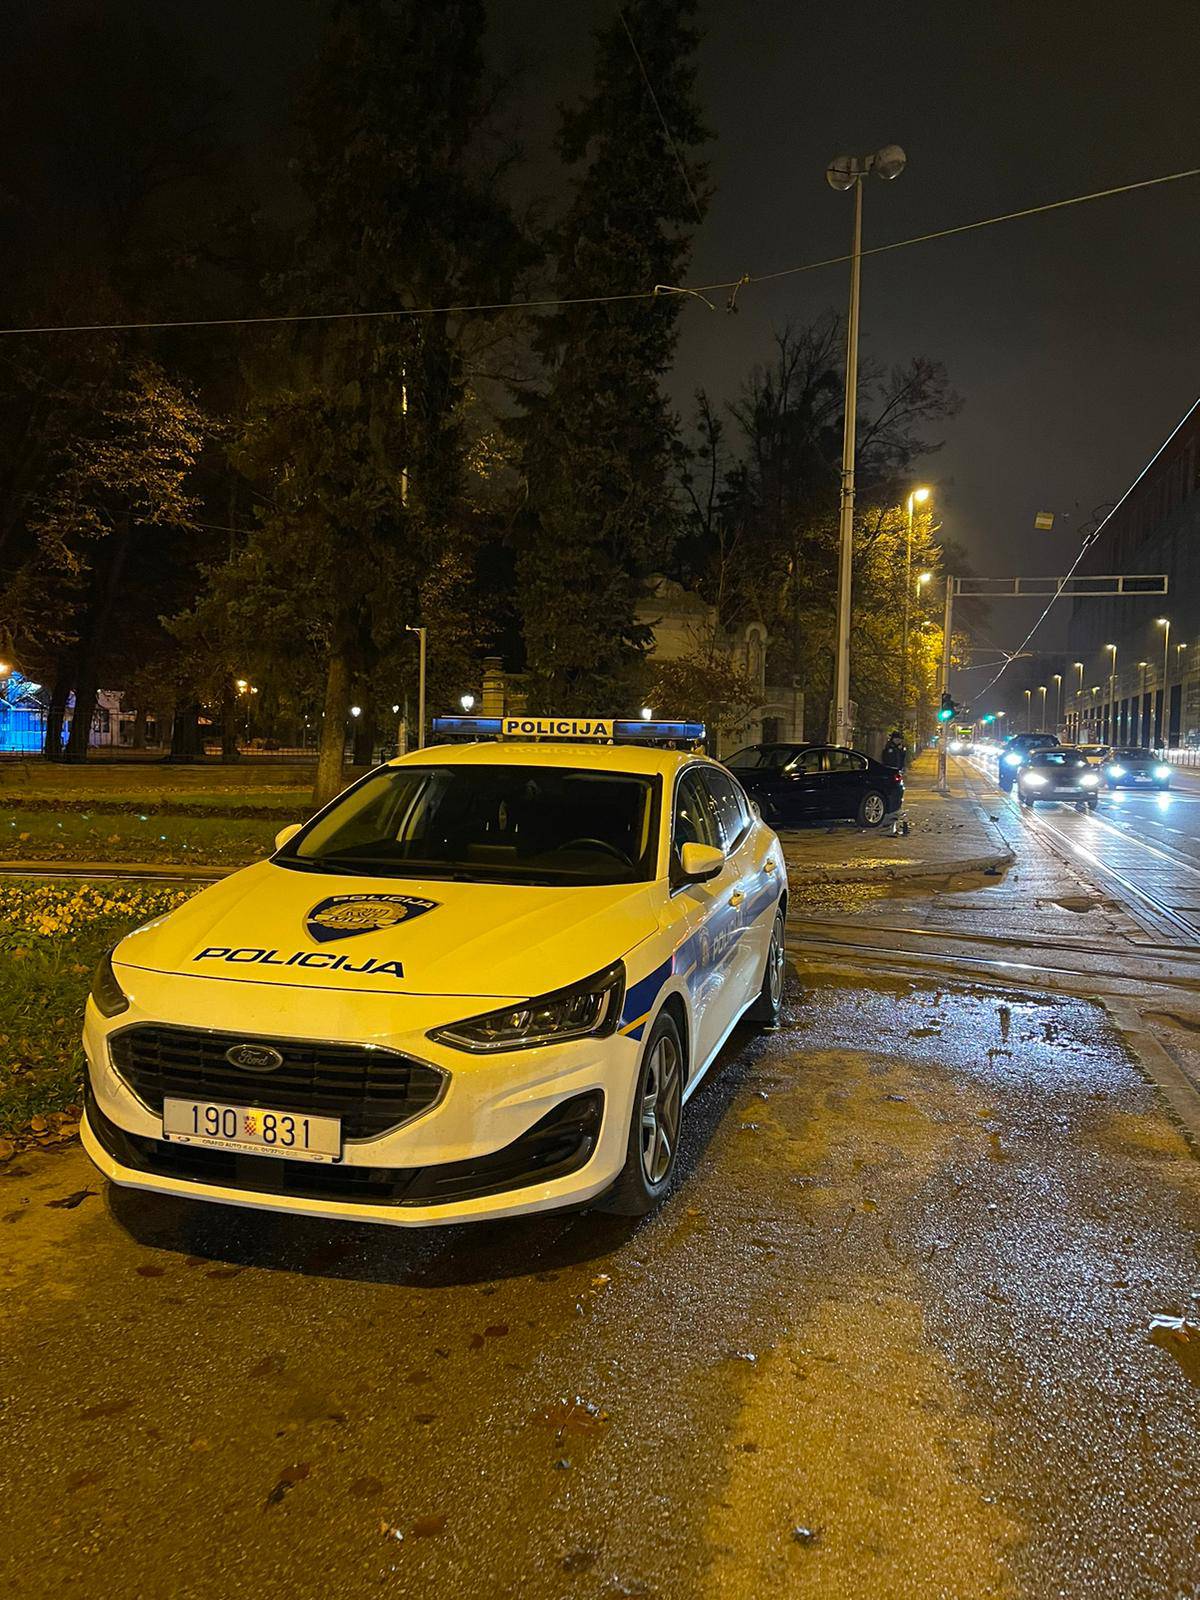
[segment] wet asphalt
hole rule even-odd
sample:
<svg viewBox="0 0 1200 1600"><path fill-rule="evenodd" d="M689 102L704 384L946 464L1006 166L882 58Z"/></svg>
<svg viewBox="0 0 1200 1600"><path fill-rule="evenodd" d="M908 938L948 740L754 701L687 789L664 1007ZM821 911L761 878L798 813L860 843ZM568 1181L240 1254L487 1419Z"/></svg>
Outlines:
<svg viewBox="0 0 1200 1600"><path fill-rule="evenodd" d="M460 1596L855 1597L1171 1600L1200 1594L1200 1361L1171 1319L1200 1321L1200 1165L1100 1009L1087 1001L809 967L780 1033L738 1035L689 1108L680 1181L657 1216L635 1225L592 1214L420 1234L273 1218L111 1191L77 1148L18 1158L0 1178L0 1581L19 1596Z"/></svg>

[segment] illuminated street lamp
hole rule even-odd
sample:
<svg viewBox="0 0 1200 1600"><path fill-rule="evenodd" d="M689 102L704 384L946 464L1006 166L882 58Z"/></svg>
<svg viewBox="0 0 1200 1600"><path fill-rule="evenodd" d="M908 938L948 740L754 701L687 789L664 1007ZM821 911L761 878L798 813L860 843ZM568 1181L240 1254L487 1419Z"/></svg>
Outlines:
<svg viewBox="0 0 1200 1600"><path fill-rule="evenodd" d="M641 710L641 716L643 720L648 722L653 719L653 711L651 707L647 706L643 706Z"/></svg>
<svg viewBox="0 0 1200 1600"><path fill-rule="evenodd" d="M1061 674L1054 674L1052 680L1056 685L1057 694L1056 715L1055 732L1062 726L1062 688L1063 678Z"/></svg>
<svg viewBox="0 0 1200 1600"><path fill-rule="evenodd" d="M872 173L884 180L894 180L904 169L907 159L902 148L891 144L863 158L837 155L826 170L827 183L838 192L853 188L855 196L849 307L847 326L843 440L840 495L839 542L833 743L842 747L851 743L850 710L850 643L858 365L859 306L861 269L862 179Z"/></svg>
<svg viewBox="0 0 1200 1600"><path fill-rule="evenodd" d="M1045 720L1047 689L1047 685L1041 685L1037 687L1041 698L1039 710L1039 724L1044 730L1045 724Z"/></svg>
<svg viewBox="0 0 1200 1600"><path fill-rule="evenodd" d="M475 704L475 698L473 694L465 693L460 698L460 705L465 713L471 712Z"/></svg>
<svg viewBox="0 0 1200 1600"><path fill-rule="evenodd" d="M1032 731L1031 710L1031 697L1032 691L1028 688L1023 691L1026 702L1026 732Z"/></svg>
<svg viewBox="0 0 1200 1600"><path fill-rule="evenodd" d="M349 708L351 717L358 718L361 714L362 708L357 705L353 705Z"/></svg>
<svg viewBox="0 0 1200 1600"><path fill-rule="evenodd" d="M6 662L0 661L0 677L8 676L11 672L12 668L10 664Z"/></svg>

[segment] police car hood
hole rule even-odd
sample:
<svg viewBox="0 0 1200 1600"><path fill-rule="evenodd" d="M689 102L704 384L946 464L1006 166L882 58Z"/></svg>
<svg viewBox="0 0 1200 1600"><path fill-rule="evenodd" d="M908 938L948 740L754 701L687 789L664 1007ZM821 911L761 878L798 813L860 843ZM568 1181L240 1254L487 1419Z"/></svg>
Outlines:
<svg viewBox="0 0 1200 1600"><path fill-rule="evenodd" d="M211 886L165 917L127 936L112 954L115 965L202 978L372 992L526 998L571 984L619 958L658 928L650 885L553 887L423 879L363 878L295 871L263 861Z"/></svg>

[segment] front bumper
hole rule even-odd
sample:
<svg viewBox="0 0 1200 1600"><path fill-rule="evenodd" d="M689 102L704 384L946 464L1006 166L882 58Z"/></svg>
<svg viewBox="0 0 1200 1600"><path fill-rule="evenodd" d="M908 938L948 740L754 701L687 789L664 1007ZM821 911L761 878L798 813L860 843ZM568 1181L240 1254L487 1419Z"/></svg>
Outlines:
<svg viewBox="0 0 1200 1600"><path fill-rule="evenodd" d="M220 985L141 974L129 1011L109 1021L88 1004L83 1038L88 1064L82 1139L90 1157L110 1180L122 1186L277 1212L415 1226L507 1217L582 1204L606 1191L623 1167L640 1045L623 1035L481 1057L433 1044L426 1029L481 1008L454 997L404 997L407 1027L395 1032L396 999L357 996L345 1007L330 996L264 994L262 985ZM446 1089L434 1105L401 1125L370 1138L346 1138L339 1162L319 1163L205 1148L162 1139L161 1115L141 1101L114 1067L108 1037L140 1022L164 1023L179 1027L242 1030L245 1035L278 1040L328 1038L402 1051L447 1073ZM268 1077L247 1078L244 1104L271 1108Z"/></svg>

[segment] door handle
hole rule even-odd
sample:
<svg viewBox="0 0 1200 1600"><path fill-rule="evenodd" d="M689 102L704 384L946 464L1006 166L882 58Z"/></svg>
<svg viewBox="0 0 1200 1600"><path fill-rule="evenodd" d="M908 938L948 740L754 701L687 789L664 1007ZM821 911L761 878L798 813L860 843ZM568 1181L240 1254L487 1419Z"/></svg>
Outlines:
<svg viewBox="0 0 1200 1600"><path fill-rule="evenodd" d="M764 870L769 873L776 871L776 863L774 857L768 857L764 863Z"/></svg>
<svg viewBox="0 0 1200 1600"><path fill-rule="evenodd" d="M730 896L730 905L735 908L741 905L744 899L744 893L740 890L734 890Z"/></svg>

